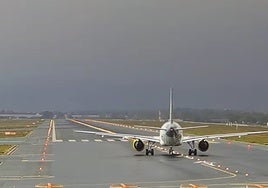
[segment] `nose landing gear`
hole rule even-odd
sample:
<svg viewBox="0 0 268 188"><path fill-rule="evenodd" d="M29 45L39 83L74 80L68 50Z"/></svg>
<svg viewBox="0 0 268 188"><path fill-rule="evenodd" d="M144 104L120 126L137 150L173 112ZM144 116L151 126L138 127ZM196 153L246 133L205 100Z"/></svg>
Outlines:
<svg viewBox="0 0 268 188"><path fill-rule="evenodd" d="M174 154L174 151L172 147L170 147L169 150L169 154L172 155Z"/></svg>

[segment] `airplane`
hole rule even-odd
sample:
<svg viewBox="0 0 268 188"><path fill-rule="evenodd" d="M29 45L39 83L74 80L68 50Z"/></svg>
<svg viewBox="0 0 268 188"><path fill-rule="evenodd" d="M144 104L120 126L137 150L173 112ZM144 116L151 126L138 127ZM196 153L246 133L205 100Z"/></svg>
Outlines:
<svg viewBox="0 0 268 188"><path fill-rule="evenodd" d="M139 126L135 127L141 127L159 130L159 136L149 136L129 134L111 133L100 132L88 131L76 130L73 132L82 133L93 134L103 136L101 137L107 136L120 138L132 141L134 149L139 152L143 151L146 144L147 146L145 152L146 155L154 155L154 150L153 148L157 142L159 144L162 146L169 146L169 154L173 155L174 153L173 146L180 146L184 143L187 143L189 146L188 155L190 156L193 154L195 157L197 155L196 142L198 142L198 148L201 152L205 152L208 150L209 146L207 139L220 138L230 137L237 136L243 136L253 134L257 134L264 133L268 132L268 131L242 132L236 133L219 134L196 136L183 136L183 130L200 128L207 127L207 126L182 127L178 123L173 120L173 91L170 87L170 95L169 116L169 120L163 124L161 128L157 127Z"/></svg>

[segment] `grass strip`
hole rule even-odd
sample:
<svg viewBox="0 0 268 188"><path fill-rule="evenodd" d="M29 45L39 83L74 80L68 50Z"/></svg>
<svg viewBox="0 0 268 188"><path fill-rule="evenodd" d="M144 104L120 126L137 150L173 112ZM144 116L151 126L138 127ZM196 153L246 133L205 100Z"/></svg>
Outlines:
<svg viewBox="0 0 268 188"><path fill-rule="evenodd" d="M0 155L3 155L7 154L8 151L10 151L10 149L13 149L11 148L15 146L13 145L0 145Z"/></svg>

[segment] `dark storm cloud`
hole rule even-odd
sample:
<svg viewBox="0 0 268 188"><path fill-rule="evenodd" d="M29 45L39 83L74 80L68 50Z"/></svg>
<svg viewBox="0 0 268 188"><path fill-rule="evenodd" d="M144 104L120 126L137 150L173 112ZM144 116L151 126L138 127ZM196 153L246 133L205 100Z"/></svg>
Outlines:
<svg viewBox="0 0 268 188"><path fill-rule="evenodd" d="M62 0L54 1L14 1L0 1L0 22L1 26L0 37L0 60L1 64L0 75L1 96L0 108L5 108L19 110L37 110L50 109L54 110L105 109L154 109L166 107L169 87L173 85L175 92L176 106L220 108L231 108L253 110L268 110L267 94L268 46L268 2L259 0L255 1L239 0L214 1L210 0L198 1L169 1L148 0L144 1L108 0L73 1Z"/></svg>

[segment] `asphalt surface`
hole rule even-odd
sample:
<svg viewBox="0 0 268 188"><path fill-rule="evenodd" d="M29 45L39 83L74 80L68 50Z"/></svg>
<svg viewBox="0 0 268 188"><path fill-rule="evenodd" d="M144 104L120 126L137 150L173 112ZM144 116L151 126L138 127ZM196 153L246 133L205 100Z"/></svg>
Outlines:
<svg viewBox="0 0 268 188"><path fill-rule="evenodd" d="M126 183L135 184L141 187L178 187L182 184L204 184L210 187L244 187L239 183L265 184L268 180L268 147L235 143L230 143L226 141L218 140L210 144L209 152L203 153L199 152L197 157L190 157L186 156L188 149L187 145L175 148L179 155L171 156L161 148L155 148L155 156L145 156L144 152L137 152L131 149L131 144L120 139L103 137L80 133L76 133L72 130L77 130L100 131L89 127L85 126L66 120L60 119L55 121L56 135L56 142L50 141L46 146L46 140L49 127L49 121L45 122L41 125L28 137L19 145L11 155L1 157L0 176L0 187L7 188L5 187L13 188L18 187L25 188L33 187L37 184L50 182L57 184L61 184L65 187L70 187L83 188L87 187L101 188L108 187L113 183ZM157 135L157 133L114 125L98 122L85 122L99 128L114 132L134 134Z"/></svg>

